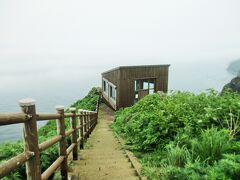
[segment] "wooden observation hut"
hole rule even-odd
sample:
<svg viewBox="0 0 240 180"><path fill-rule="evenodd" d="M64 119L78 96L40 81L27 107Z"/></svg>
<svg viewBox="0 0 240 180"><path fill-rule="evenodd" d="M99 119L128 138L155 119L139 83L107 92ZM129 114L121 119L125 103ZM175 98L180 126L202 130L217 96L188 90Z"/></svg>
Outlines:
<svg viewBox="0 0 240 180"><path fill-rule="evenodd" d="M121 66L102 73L102 92L104 102L111 106L112 108L116 110L122 107L127 107L132 105L140 99L149 94L159 91L167 92L168 88L168 77L169 65L147 65L143 66Z"/></svg>

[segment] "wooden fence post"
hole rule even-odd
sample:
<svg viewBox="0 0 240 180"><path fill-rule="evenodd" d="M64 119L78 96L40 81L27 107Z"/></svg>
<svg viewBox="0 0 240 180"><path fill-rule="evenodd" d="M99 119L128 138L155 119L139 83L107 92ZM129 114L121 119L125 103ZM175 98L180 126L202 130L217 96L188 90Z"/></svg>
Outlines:
<svg viewBox="0 0 240 180"><path fill-rule="evenodd" d="M94 114L92 112L90 118L91 116L90 120L91 118L91 133L93 131L94 127L94 122L95 124L94 119Z"/></svg>
<svg viewBox="0 0 240 180"><path fill-rule="evenodd" d="M40 180L41 178L40 158L39 148L38 143L38 137L37 126L36 115L35 100L30 98L26 98L28 99L23 99L19 101L19 104L23 112L29 117L28 121L24 123L24 128L23 132L25 144L25 151L28 152L32 153L34 156L27 161L26 164L26 169L27 179L30 180Z"/></svg>
<svg viewBox="0 0 240 180"><path fill-rule="evenodd" d="M83 111L83 115L84 127L84 141L87 137L87 122L86 115L86 111Z"/></svg>
<svg viewBox="0 0 240 180"><path fill-rule="evenodd" d="M83 118L83 114L81 109L79 109L79 112L80 116L79 117L81 129L80 127L80 138L81 136L80 145L80 149L83 149L84 147L84 131Z"/></svg>
<svg viewBox="0 0 240 180"><path fill-rule="evenodd" d="M99 97L97 103L96 110L97 116L96 114L97 119L96 120L96 125L98 122L98 117L99 111L100 99L101 99L99 95Z"/></svg>
<svg viewBox="0 0 240 180"><path fill-rule="evenodd" d="M96 125L96 113L94 113L93 115L92 113L93 124L93 128L91 129L94 129Z"/></svg>
<svg viewBox="0 0 240 180"><path fill-rule="evenodd" d="M98 113L97 113L95 114L94 115L95 121L94 128L95 128L98 122Z"/></svg>
<svg viewBox="0 0 240 180"><path fill-rule="evenodd" d="M89 115L90 117L89 113L90 114L88 110L86 113L87 127L87 138L89 138L90 130L90 122Z"/></svg>
<svg viewBox="0 0 240 180"><path fill-rule="evenodd" d="M93 113L92 112L90 116L91 122L91 133L93 131L95 123L95 119L93 118L95 118Z"/></svg>
<svg viewBox="0 0 240 180"><path fill-rule="evenodd" d="M93 112L89 112L89 136L91 134L92 130L92 124L91 113Z"/></svg>
<svg viewBox="0 0 240 180"><path fill-rule="evenodd" d="M78 152L77 137L76 122L76 108L72 108L74 107L70 108L70 112L74 114L73 118L72 116L71 119L71 124L72 128L74 131L72 134L72 143L75 143L76 144L74 148L73 149L73 160L78 160Z"/></svg>
<svg viewBox="0 0 240 180"><path fill-rule="evenodd" d="M89 134L91 134L92 130L92 112L89 112Z"/></svg>
<svg viewBox="0 0 240 180"><path fill-rule="evenodd" d="M59 143L59 156L63 156L64 158L64 159L61 165L61 175L63 180L67 180L68 178L68 172L67 161L66 144L65 133L65 129L64 112L64 106L56 106L57 113L61 115L62 116L58 119L57 120L57 130L58 134L62 136L62 138Z"/></svg>

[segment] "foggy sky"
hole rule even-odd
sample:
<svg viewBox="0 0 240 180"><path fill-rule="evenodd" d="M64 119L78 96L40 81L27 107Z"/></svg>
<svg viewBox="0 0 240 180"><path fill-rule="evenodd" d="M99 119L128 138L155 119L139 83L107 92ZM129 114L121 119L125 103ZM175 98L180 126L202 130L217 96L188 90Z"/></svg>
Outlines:
<svg viewBox="0 0 240 180"><path fill-rule="evenodd" d="M61 104L67 107L77 100L85 96L91 87L101 85L101 72L120 65L157 64L171 64L169 74L169 90L183 90L199 92L209 88L215 88L220 91L224 85L229 82L232 77L226 73L227 66L232 61L240 58L240 0L234 0L110 0L41 0L37 1L31 0L0 0L0 112L19 111L18 99L29 97L36 99L38 112L55 112L55 105ZM16 135L17 130L21 135L21 131L14 128L5 129L4 127L1 132L6 135Z"/></svg>
<svg viewBox="0 0 240 180"><path fill-rule="evenodd" d="M55 0L51 1L47 0L36 1L28 0L0 0L0 61L14 66L13 62L20 61L34 61L37 63L48 62L67 64L66 59L73 63L77 61L79 65L85 66L91 63L97 66L103 66L107 64L113 66L133 64L153 64L209 61L219 63L225 63L240 57L240 0L171 0L167 1L163 0L124 0L118 1L110 0L70 1Z"/></svg>

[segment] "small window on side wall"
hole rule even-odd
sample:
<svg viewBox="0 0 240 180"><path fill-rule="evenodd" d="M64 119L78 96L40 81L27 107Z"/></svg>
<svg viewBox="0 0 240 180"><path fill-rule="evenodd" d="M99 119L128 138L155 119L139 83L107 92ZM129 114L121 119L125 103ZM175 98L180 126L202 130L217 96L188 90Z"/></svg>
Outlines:
<svg viewBox="0 0 240 180"><path fill-rule="evenodd" d="M106 92L107 92L107 83L104 79L103 81L103 91Z"/></svg>
<svg viewBox="0 0 240 180"><path fill-rule="evenodd" d="M114 87L110 86L109 85L110 89L110 97L115 100L116 100L116 89Z"/></svg>

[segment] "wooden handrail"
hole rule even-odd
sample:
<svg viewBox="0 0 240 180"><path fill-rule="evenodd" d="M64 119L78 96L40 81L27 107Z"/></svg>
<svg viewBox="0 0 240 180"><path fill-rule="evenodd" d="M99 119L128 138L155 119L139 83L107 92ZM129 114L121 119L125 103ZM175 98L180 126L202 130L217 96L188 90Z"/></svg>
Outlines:
<svg viewBox="0 0 240 180"><path fill-rule="evenodd" d="M65 113L64 116L66 118L72 117L76 115L72 113Z"/></svg>
<svg viewBox="0 0 240 180"><path fill-rule="evenodd" d="M76 146L78 144L74 143L72 144L67 148L66 153L68 157L69 155L73 150Z"/></svg>
<svg viewBox="0 0 240 180"><path fill-rule="evenodd" d="M23 164L27 161L32 157L35 155L31 152L26 151L26 152L23 153L19 155L12 158L6 162L4 164L0 165L0 178L2 178L7 175L13 170L17 168Z"/></svg>
<svg viewBox="0 0 240 180"><path fill-rule="evenodd" d="M43 180L47 180L59 167L63 162L65 158L66 157L61 156L59 157L58 157L50 167L46 170L45 171L41 176L41 179Z"/></svg>
<svg viewBox="0 0 240 180"><path fill-rule="evenodd" d="M82 126L80 125L78 126L76 126L77 131L78 130L82 128Z"/></svg>
<svg viewBox="0 0 240 180"><path fill-rule="evenodd" d="M26 122L29 118L25 113L3 113L5 114L0 114L0 126L4 125L8 125L13 124L22 123Z"/></svg>
<svg viewBox="0 0 240 180"><path fill-rule="evenodd" d="M84 148L84 142L89 136L93 130L97 123L98 117L98 112L100 100L100 95L96 105L96 110L94 111L81 110L77 113L75 108L70 108L70 113L64 113L64 106L56 106L57 112L55 113L36 113L35 106L35 100L31 99L25 99L20 101L20 105L22 109L22 113L8 113L0 114L0 126L20 123L24 123L24 139L25 149L23 153L14 157L0 165L0 178L8 175L12 171L16 169L23 164L26 163L26 169L27 179L34 179L38 180L42 179L47 179L60 167L62 179L67 179L68 175L67 168L67 158L72 152L72 159L77 161L78 157L78 148ZM57 130L58 134L50 139L40 144L38 142L37 121L43 121L46 120L57 120ZM47 170L41 174L40 159L40 152L45 150L57 143L59 141L59 156ZM66 132L65 123L65 118L70 118L71 125L71 129ZM71 135L71 144L67 148L66 137Z"/></svg>
<svg viewBox="0 0 240 180"><path fill-rule="evenodd" d="M62 138L62 136L61 135L57 135L55 136L51 139L40 144L39 145L39 150L41 151L45 150L61 140Z"/></svg>
<svg viewBox="0 0 240 180"><path fill-rule="evenodd" d="M69 130L65 133L65 135L66 137L70 135L72 135L72 134L75 130L76 129L71 129Z"/></svg>
<svg viewBox="0 0 240 180"><path fill-rule="evenodd" d="M55 120L61 117L59 116L61 115L54 113L38 113L37 116L37 121L50 120Z"/></svg>

